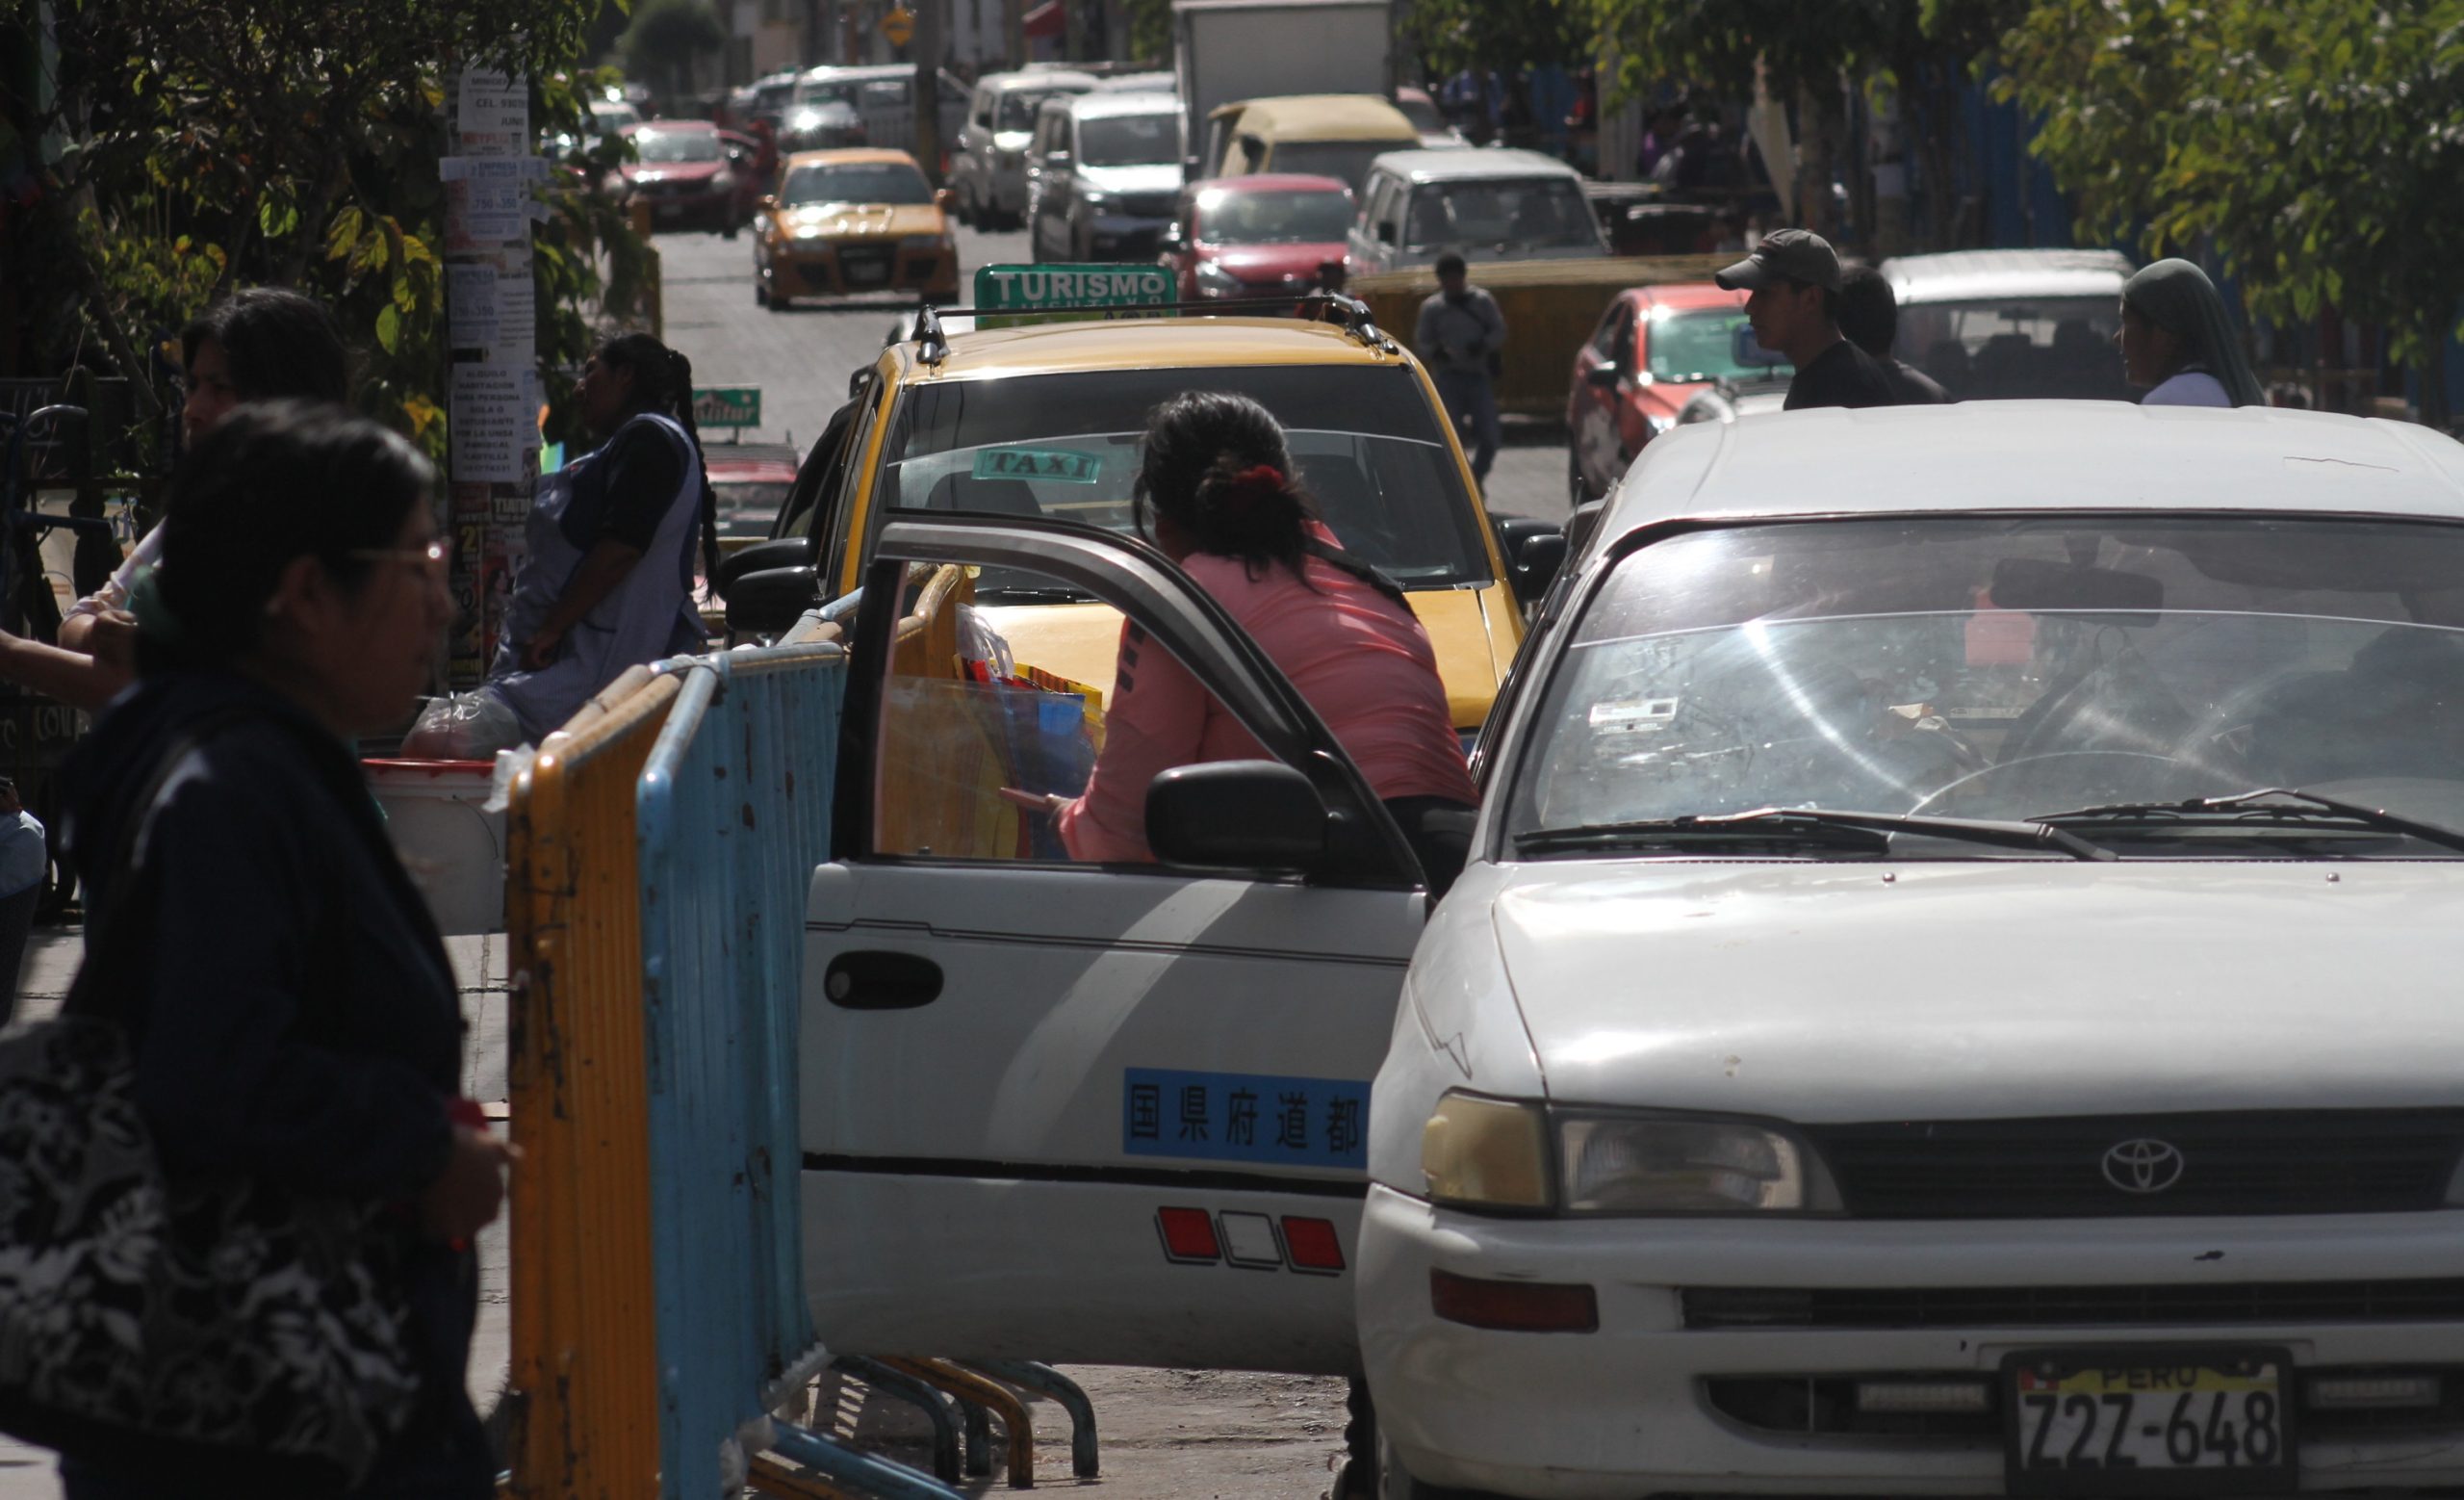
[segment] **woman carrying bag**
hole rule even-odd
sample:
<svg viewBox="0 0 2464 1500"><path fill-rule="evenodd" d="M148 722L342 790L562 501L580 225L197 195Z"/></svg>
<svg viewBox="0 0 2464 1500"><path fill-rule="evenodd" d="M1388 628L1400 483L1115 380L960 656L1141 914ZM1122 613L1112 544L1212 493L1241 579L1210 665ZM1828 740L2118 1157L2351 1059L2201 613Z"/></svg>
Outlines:
<svg viewBox="0 0 2464 1500"><path fill-rule="evenodd" d="M214 1494L483 1498L496 1468L463 1384L477 1290L471 1238L497 1214L511 1149L490 1138L458 1095L464 1024L448 955L387 838L349 742L407 718L451 612L428 504L434 473L400 438L336 409L288 402L244 408L207 436L172 482L160 566L136 591L141 680L100 721L66 771L72 856L90 892L88 958L60 1021L0 1041L0 1107L39 1087L26 1053L49 1046L48 1075L87 1081L30 1130L26 1111L0 1108L0 1174L38 1164L0 1190L1 1427L60 1448L68 1500L167 1500Z"/></svg>

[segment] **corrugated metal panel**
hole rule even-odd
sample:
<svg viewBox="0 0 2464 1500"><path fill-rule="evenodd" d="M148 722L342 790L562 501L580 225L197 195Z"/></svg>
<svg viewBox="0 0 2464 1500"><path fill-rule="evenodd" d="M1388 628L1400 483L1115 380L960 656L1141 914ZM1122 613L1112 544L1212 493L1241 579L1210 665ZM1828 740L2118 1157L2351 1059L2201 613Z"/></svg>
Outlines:
<svg viewBox="0 0 2464 1500"><path fill-rule="evenodd" d="M679 694L679 682L641 675L615 706L588 710L577 732L552 736L513 791L508 822L507 926L515 964L508 1063L511 1134L525 1154L511 1185L513 1494L540 1499L633 1500L654 1492L660 1468L655 1402L648 1109L644 1085L640 910L633 821L637 778Z"/></svg>

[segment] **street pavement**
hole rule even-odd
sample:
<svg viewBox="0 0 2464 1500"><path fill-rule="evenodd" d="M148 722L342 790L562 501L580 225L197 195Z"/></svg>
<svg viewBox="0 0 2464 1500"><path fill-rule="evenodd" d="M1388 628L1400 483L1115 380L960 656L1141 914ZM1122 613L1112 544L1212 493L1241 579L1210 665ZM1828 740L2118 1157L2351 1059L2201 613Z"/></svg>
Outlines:
<svg viewBox="0 0 2464 1500"><path fill-rule="evenodd" d="M755 384L762 388L764 426L742 433L744 441L812 443L846 395L851 375L876 359L886 335L911 298L877 295L828 305L804 303L775 314L755 304L751 235L731 242L709 233L677 232L656 237L662 263L663 319L667 341L689 357L697 386ZM1542 424L1508 424L1505 445L1491 473L1487 498L1492 512L1562 520L1567 511L1565 437L1560 426ZM959 238L963 288L980 265L1028 260L1024 232L988 233L960 228ZM724 447L726 436L706 433L706 444Z"/></svg>

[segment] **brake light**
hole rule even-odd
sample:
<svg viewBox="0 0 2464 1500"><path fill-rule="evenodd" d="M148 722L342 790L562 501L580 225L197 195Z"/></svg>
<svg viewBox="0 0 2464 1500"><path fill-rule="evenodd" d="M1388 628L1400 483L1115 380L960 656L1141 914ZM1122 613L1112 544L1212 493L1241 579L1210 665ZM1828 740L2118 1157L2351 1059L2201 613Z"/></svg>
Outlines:
<svg viewBox="0 0 2464 1500"><path fill-rule="evenodd" d="M1158 1209L1157 1220L1168 1256L1174 1261L1214 1262L1220 1259L1221 1250L1212 1217L1205 1209L1166 1207Z"/></svg>
<svg viewBox="0 0 2464 1500"><path fill-rule="evenodd" d="M1291 1266L1296 1270L1319 1272L1340 1272L1345 1269L1345 1261L1339 1238L1332 1221L1315 1218L1286 1217L1282 1221L1283 1236Z"/></svg>
<svg viewBox="0 0 2464 1500"><path fill-rule="evenodd" d="M1433 1268L1429 1275L1432 1309L1438 1317L1472 1327L1499 1331L1543 1332L1591 1332L1599 1326L1594 1287L1581 1283L1543 1283L1471 1278Z"/></svg>

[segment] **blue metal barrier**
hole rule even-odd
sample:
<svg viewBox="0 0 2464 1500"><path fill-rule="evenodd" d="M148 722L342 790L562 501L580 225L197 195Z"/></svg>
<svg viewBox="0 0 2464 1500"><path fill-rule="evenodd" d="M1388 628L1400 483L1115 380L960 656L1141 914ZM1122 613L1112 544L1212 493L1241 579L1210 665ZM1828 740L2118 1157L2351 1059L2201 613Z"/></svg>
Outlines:
<svg viewBox="0 0 2464 1500"><path fill-rule="evenodd" d="M805 902L813 868L826 860L844 662L838 646L822 644L719 653L668 664L683 684L638 780L637 804L662 1495L668 1500L708 1500L745 1470L748 1453L774 1437L765 1416L824 1364L804 1290L801 1248L798 1026ZM780 1428L779 1447L801 1458L832 1445ZM894 1471L903 1492L948 1492L922 1476Z"/></svg>

